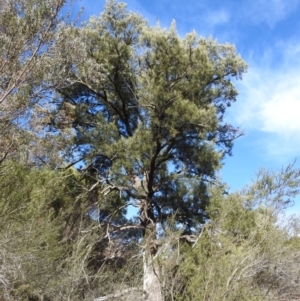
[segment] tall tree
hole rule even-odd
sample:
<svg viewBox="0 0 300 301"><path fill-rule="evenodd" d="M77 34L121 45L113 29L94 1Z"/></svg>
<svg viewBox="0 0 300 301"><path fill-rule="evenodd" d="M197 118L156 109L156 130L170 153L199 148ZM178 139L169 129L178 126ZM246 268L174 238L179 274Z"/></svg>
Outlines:
<svg viewBox="0 0 300 301"><path fill-rule="evenodd" d="M168 30L162 29L159 25L152 27L139 15L126 10L126 5L112 0L107 2L104 12L99 18L92 18L88 24L70 34L70 38L84 47L81 53L84 57L84 63L73 68L73 83L70 87L57 89L56 109L52 111L51 121L48 125L49 129L58 130L72 129L74 135L71 146L65 151L65 157L72 163L83 161L85 172L92 172L95 180L90 190L97 191L97 203L102 210L110 203L114 204L114 211L110 211L110 218L104 218L99 221L107 226L107 233L113 237L119 232L132 230L143 238L144 252L144 292L150 296L148 300L162 300L162 290L159 281L159 270L153 260L159 252L160 244L156 239L162 235L165 224L172 217L183 232L183 237L192 241L192 234L197 232L208 217L205 209L209 201L207 185L214 180L216 171L220 168L223 156L231 153L234 138L240 135L239 130L223 121L225 110L236 100L237 92L230 78L241 78L242 73L246 71L246 65L238 55L232 45L222 45L211 38L199 38L195 32L189 33L183 39L178 35L174 21ZM138 211L137 218L126 220L114 220L114 216L125 214L128 205L136 207Z"/></svg>

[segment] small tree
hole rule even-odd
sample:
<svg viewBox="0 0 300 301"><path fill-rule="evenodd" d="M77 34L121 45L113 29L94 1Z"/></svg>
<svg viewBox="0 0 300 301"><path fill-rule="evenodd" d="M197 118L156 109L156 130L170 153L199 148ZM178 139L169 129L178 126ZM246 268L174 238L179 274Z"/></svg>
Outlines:
<svg viewBox="0 0 300 301"><path fill-rule="evenodd" d="M54 171L46 168L26 167L10 160L5 160L0 167L0 183L1 187L0 204L0 300L24 301L35 300L91 300L99 291L106 294L108 283L107 278L115 269L106 270L100 266L112 255L107 252L109 245L105 236L105 229L101 229L87 214L91 208L87 191L79 173L71 169L58 171ZM118 275L126 280L129 276L125 275L118 271ZM111 259L110 263L117 263Z"/></svg>
<svg viewBox="0 0 300 301"><path fill-rule="evenodd" d="M178 284L173 289L172 294L175 300L231 300L293 300L299 296L300 288L298 283L299 271L299 252L296 246L299 245L299 240L290 232L292 224L289 220L285 220L285 225L280 224L282 210L291 205L292 199L299 194L300 171L291 165L277 173L264 170L260 171L256 180L250 187L246 187L242 191L223 196L223 187L214 187L211 191L211 203L208 210L212 219L205 226L194 246L181 255L182 261L176 275Z"/></svg>

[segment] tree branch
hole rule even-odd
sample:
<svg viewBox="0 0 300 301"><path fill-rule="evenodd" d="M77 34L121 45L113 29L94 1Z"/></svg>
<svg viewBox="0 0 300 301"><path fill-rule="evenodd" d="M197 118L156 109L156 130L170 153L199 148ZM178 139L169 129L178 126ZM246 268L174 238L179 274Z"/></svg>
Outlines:
<svg viewBox="0 0 300 301"><path fill-rule="evenodd" d="M144 292L142 287L134 287L132 288L124 289L124 290L111 294L101 297L94 299L94 301L104 301L109 299L114 298L120 297L127 294L131 292L138 291ZM137 301L136 297L135 300Z"/></svg>

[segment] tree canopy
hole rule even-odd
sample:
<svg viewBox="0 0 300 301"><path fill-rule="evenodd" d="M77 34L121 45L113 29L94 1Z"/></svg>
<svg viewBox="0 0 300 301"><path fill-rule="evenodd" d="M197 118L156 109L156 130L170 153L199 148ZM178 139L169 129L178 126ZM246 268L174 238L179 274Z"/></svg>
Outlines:
<svg viewBox="0 0 300 301"><path fill-rule="evenodd" d="M214 180L216 171L220 168L223 156L231 153L233 140L240 134L238 130L223 120L225 111L236 99L237 92L231 79L238 79L246 69L246 65L236 53L235 48L230 45L220 45L216 40L199 38L194 31L182 39L176 31L175 21L168 30L158 27L152 27L140 16L126 10L126 5L113 1L108 1L105 10L99 18L92 18L89 23L77 30L71 38L84 45L85 62L73 70L74 85L58 90L57 109L53 111L52 123L48 126L55 131L62 131L66 128L71 128L74 134L72 143L67 148L66 155L70 162L75 162L78 157L84 161L84 166L93 165L102 188L102 199L111 195L122 199L121 205L131 204L139 209L140 226L145 229L159 223L163 224L171 216L175 217L189 232L207 219L205 208L208 202L207 185Z"/></svg>

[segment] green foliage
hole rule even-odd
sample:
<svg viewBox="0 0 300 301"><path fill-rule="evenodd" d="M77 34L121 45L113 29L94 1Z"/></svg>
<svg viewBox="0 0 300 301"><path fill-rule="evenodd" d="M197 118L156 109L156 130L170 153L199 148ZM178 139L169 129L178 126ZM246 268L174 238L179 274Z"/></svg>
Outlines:
<svg viewBox="0 0 300 301"><path fill-rule="evenodd" d="M105 237L107 229L94 221L89 215L92 206L88 189L90 183L86 180L75 169L58 170L54 171L44 168L25 167L18 163L7 160L0 166L0 182L2 189L0 199L0 226L1 298L8 300L64 300L68 298L72 300L90 300L92 296L107 293L114 289L115 283L110 280L117 275L123 282L124 288L133 283L140 260L131 260L127 265L127 258L137 254L136 246L132 244L126 248L122 247L122 242L115 241L114 245Z"/></svg>
<svg viewBox="0 0 300 301"><path fill-rule="evenodd" d="M214 179L216 170L220 169L222 157L231 152L233 140L239 135L238 130L222 121L226 109L236 98L237 92L230 78L239 78L247 69L246 65L231 45L221 45L211 38L207 39L199 38L195 32L188 34L185 38L181 38L176 31L175 22L167 31L157 26L151 28L141 16L126 10L126 5L113 1L108 1L104 11L99 18L93 17L89 22L70 34L70 38L78 45L82 45L83 64L76 65L77 55L70 53L71 60L77 67L73 69L73 83L68 87L58 90L57 100L58 106L52 113L51 130L63 132L67 128L74 133L74 138L65 150L65 158L71 164L80 158L85 166L93 165L99 156L107 158L101 163L106 172L98 171L100 180L104 185L100 202L109 203L120 196L120 208L126 207L129 203L139 209L140 224L132 222L132 226L143 227L144 231L153 224L165 223L170 216L176 216L177 221L185 225L187 232L191 232L199 222L204 222L207 217L205 208L208 203L207 184Z"/></svg>
<svg viewBox="0 0 300 301"><path fill-rule="evenodd" d="M12 0L0 2L0 188L0 295L3 300L103 300L120 297L126 292L125 300L140 299L142 282L144 294L151 298L151 289L157 288L164 301L187 300L200 301L229 300L291 300L299 290L299 217L282 224L281 213L299 192L299 170L290 165L277 173L261 170L254 184L234 193L225 194L226 187L215 177L225 156L231 153L234 139L240 135L239 130L223 121L226 110L236 99L237 93L231 79L240 79L247 67L231 44L222 45L212 38L199 38L195 32L179 37L174 21L168 29L149 26L142 16L128 11L125 4L109 0L102 14L77 28L59 16L64 1ZM130 205L137 209L137 218L125 216Z"/></svg>
<svg viewBox="0 0 300 301"><path fill-rule="evenodd" d="M47 140L42 140L46 135L41 129L42 114L51 107L51 102L53 89L64 86L68 80L68 71L71 67L64 56L60 56L57 45L62 43L64 36L59 29L63 27L63 20L69 28L73 28L67 18L61 15L61 11L66 1L62 0L1 0L0 9L0 109L1 113L0 120L0 132L1 136L0 147L0 163L9 157L19 161L32 163L32 161L54 165L60 163L57 153L59 149L58 143L52 142L51 144L53 151L48 153L48 157L44 156L45 148L49 149L49 135ZM24 157L24 148L27 152Z"/></svg>
<svg viewBox="0 0 300 301"><path fill-rule="evenodd" d="M211 191L211 202L208 208L211 218L210 222L204 225L196 243L192 248L184 250L182 261L176 275L180 284L172 294L179 300L288 300L298 294L299 286L294 282L299 276L297 261L299 257L299 253L297 249L298 241L296 236L292 236L291 231L296 223L297 219L288 223L283 227L276 224L280 217L278 209L287 206L286 198L299 193L299 171L291 165L277 173L261 170L258 174L257 180L250 187L246 187L243 191L227 195L223 194L224 186L214 186Z"/></svg>

